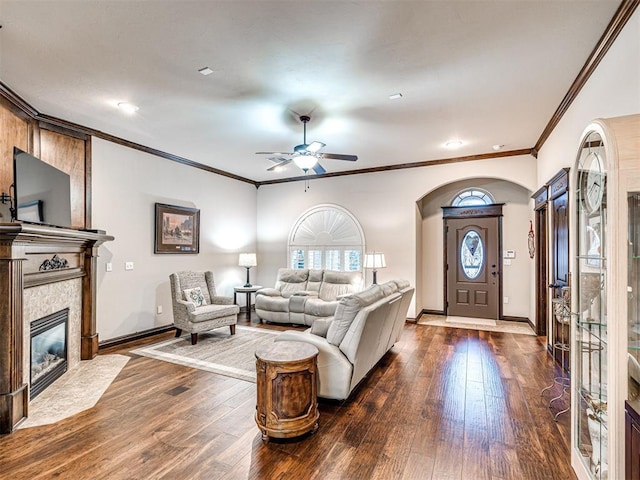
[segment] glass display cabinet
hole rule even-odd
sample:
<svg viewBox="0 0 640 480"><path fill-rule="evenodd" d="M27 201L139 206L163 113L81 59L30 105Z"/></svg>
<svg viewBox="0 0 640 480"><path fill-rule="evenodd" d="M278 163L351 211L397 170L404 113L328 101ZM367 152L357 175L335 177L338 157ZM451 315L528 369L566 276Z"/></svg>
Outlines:
<svg viewBox="0 0 640 480"><path fill-rule="evenodd" d="M572 173L573 240L569 250L572 260L571 295L572 341L572 419L572 465L579 479L616 479L631 478L625 475L625 401L639 396L640 388L640 321L638 317L638 304L632 293L638 291L638 266L634 256L639 253L640 220L637 194L640 190L640 115L593 121L584 131ZM640 452L640 427L638 433L638 452Z"/></svg>

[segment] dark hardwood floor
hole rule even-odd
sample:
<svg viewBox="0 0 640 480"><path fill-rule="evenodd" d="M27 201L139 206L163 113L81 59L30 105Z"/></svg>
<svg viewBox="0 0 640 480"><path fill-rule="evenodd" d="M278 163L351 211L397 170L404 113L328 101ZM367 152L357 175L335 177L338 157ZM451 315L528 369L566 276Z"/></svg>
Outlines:
<svg viewBox="0 0 640 480"><path fill-rule="evenodd" d="M316 434L297 441L263 443L253 418L256 392L252 383L127 353L136 346L157 341L158 337L110 349L102 353L119 353L133 357L94 408L53 425L25 429L0 437L0 479L206 479L210 480L247 479L501 479L574 479L569 452L569 414L562 415L557 423L539 391L551 381L555 370L542 342L537 337L407 324L401 341L385 357L348 401L340 403L320 401L320 428Z"/></svg>

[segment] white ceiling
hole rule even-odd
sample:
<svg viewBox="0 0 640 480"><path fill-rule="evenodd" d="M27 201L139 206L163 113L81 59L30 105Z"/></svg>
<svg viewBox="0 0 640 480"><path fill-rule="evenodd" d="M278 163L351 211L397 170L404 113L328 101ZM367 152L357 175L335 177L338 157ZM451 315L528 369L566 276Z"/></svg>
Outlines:
<svg viewBox="0 0 640 480"><path fill-rule="evenodd" d="M504 144L505 151L533 147L619 5L619 0L467 1L122 1L0 1L0 79L40 112L257 181L299 176L302 172L292 164L283 172L266 172L271 163L255 151L289 151L302 141L302 126L292 112L311 115L307 139L326 142L325 152L359 155L358 162L323 160L323 166L330 172L423 161L491 152L493 144ZM134 116L125 116L114 104L127 100L141 107ZM454 151L443 146L449 139L463 139L464 146ZM206 65L215 71L207 77L197 72ZM402 92L400 100L389 100L389 94Z"/></svg>

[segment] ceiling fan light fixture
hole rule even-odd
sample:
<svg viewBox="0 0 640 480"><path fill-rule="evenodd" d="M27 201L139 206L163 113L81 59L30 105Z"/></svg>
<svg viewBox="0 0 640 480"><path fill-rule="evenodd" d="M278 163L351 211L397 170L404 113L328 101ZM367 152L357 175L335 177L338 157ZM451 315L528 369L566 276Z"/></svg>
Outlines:
<svg viewBox="0 0 640 480"><path fill-rule="evenodd" d="M321 149L327 145L325 144L317 141L313 141L306 147L306 151L313 153L317 152Z"/></svg>
<svg viewBox="0 0 640 480"><path fill-rule="evenodd" d="M305 171L310 169L316 164L318 160L315 155L299 155L294 157L293 161L298 167Z"/></svg>

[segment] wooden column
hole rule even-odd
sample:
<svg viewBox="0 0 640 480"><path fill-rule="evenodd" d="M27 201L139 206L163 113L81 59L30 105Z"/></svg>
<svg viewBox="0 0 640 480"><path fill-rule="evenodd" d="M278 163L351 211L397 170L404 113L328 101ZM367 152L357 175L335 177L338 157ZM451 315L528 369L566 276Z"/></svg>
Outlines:
<svg viewBox="0 0 640 480"><path fill-rule="evenodd" d="M0 245L0 366L0 429L0 433L10 433L23 420L27 417L28 403L28 390L27 385L23 383L23 303L22 299L23 283L22 264L24 260L23 249L14 247L2 241Z"/></svg>
<svg viewBox="0 0 640 480"><path fill-rule="evenodd" d="M93 243L85 247L84 258L84 268L86 273L83 279L82 306L81 343L81 360L88 360L92 359L98 354L98 336L96 324L96 314L97 306L96 302L97 294L97 286L96 282L97 270L98 246Z"/></svg>
<svg viewBox="0 0 640 480"><path fill-rule="evenodd" d="M18 223L0 223L0 433L11 433L28 414L28 387L24 382L23 361L28 352L23 352L23 341L28 332L24 332L23 298L24 288L82 278L82 298L80 355L82 360L93 359L98 353L98 334L96 330L96 272L98 249L101 243L115 239L101 231L76 230ZM55 254L59 260L54 268L42 268L43 261L48 261Z"/></svg>

